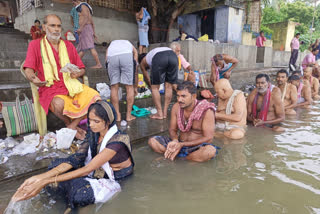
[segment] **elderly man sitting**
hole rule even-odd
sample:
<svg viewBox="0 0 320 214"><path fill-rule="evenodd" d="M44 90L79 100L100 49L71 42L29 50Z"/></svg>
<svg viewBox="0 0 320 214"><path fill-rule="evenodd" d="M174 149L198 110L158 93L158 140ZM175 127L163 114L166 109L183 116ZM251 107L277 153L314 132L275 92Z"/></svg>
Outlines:
<svg viewBox="0 0 320 214"><path fill-rule="evenodd" d="M77 127L77 126L82 119L86 117L87 111L90 105L100 99L98 92L79 82L77 78L85 74L84 66L74 46L70 42L60 39L61 35L62 25L60 17L54 14L46 16L44 20L44 29L47 35L43 38L31 41L29 45L24 67L27 79L39 87L39 102L47 114L49 109L56 115L56 116L64 121L67 127L78 131L77 132L76 137L79 139L85 139L85 131ZM67 72L62 72L62 70L67 70ZM76 66L67 66L71 64Z"/></svg>
<svg viewBox="0 0 320 214"><path fill-rule="evenodd" d="M246 104L246 100L244 95L242 91L237 90L233 90L230 83L227 79L221 79L216 82L215 86L215 90L217 94L218 98L218 106L216 114L216 129L223 131L223 135L231 139L240 139L244 137L246 130L247 111Z"/></svg>

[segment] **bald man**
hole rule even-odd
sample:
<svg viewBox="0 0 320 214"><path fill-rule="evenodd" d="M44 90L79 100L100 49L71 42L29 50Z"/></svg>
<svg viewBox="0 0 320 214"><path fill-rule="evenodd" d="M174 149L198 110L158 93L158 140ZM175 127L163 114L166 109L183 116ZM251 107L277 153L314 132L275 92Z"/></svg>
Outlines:
<svg viewBox="0 0 320 214"><path fill-rule="evenodd" d="M222 130L225 137L232 139L239 139L243 138L245 134L247 113L246 102L245 97L242 91L237 90L233 90L230 83L227 79L221 79L216 82L215 86L215 90L217 94L218 98L218 105L216 115L216 127L217 131Z"/></svg>
<svg viewBox="0 0 320 214"><path fill-rule="evenodd" d="M316 78L312 76L313 67L307 67L304 69L303 78L310 84L311 90L311 95L313 100L318 100L320 99L319 92L319 80Z"/></svg>

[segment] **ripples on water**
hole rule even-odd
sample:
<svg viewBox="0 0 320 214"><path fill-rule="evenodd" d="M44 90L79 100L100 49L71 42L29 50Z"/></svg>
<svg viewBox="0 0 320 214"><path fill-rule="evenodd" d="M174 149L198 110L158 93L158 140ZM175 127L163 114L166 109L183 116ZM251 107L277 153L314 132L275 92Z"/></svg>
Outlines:
<svg viewBox="0 0 320 214"><path fill-rule="evenodd" d="M135 213L139 214L148 213L156 214L171 213L237 213L241 214L254 213L295 213L299 214L310 213L320 213L320 145L320 114L319 103L310 110L299 110L296 117L287 119L282 126L287 130L282 133L275 133L267 129L249 127L246 138L240 141L218 140L213 142L222 148L215 159L206 163L194 163L179 159L174 162L170 162L159 155L154 153L145 145L136 147L133 153L136 164L134 175L122 183L123 191L114 199L101 208L97 213L115 213L120 214ZM37 213L62 213L65 207L62 203L50 201L50 197L47 197L46 193L42 193L40 197L30 202ZM6 204L20 181L8 187L0 187L0 192L5 193L0 196L1 205ZM94 208L89 208L93 212Z"/></svg>

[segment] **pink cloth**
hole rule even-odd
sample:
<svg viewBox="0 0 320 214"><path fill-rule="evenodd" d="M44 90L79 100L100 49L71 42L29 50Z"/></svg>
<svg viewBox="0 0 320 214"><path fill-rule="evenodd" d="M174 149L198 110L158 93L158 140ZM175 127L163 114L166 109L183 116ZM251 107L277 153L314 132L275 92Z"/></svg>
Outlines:
<svg viewBox="0 0 320 214"><path fill-rule="evenodd" d="M94 44L94 33L93 28L91 24L86 24L83 28L80 34L79 35L79 43L77 47L78 52L87 50L92 49L95 47Z"/></svg>
<svg viewBox="0 0 320 214"><path fill-rule="evenodd" d="M182 108L179 109L177 123L178 123L178 127L181 132L186 132L190 131L191 128L194 120L200 120L205 112L209 109L212 109L215 113L216 108L214 103L211 103L206 100L202 100L200 101L196 100L196 104L195 107L188 120L186 126L184 125L186 121L185 122L184 111Z"/></svg>
<svg viewBox="0 0 320 214"><path fill-rule="evenodd" d="M300 43L298 38L294 37L291 42L291 47L292 49L296 49L299 50Z"/></svg>
<svg viewBox="0 0 320 214"><path fill-rule="evenodd" d="M190 65L190 63L186 61L186 60L182 54L181 53L178 57L180 58L181 64L184 69L187 69Z"/></svg>
<svg viewBox="0 0 320 214"><path fill-rule="evenodd" d="M39 101L41 105L47 114L51 102L53 98L57 95L68 95L68 91L63 81L63 75L60 71L58 73L60 81L54 81L54 85L48 87L44 86L38 88L39 96ZM37 72L37 76L41 81L45 81L45 78L43 68L40 44L41 38L36 40L32 40L29 44L26 59L24 64L24 68L30 68ZM70 61L70 63L77 65L81 69L85 67L80 58L75 48L71 42L64 40L67 50ZM55 50L49 41L49 43L53 51L53 52L57 65L58 72L61 68L59 56L59 52Z"/></svg>
<svg viewBox="0 0 320 214"><path fill-rule="evenodd" d="M264 47L264 41L266 41L266 38L264 37L258 36L256 39L256 46L259 47Z"/></svg>
<svg viewBox="0 0 320 214"><path fill-rule="evenodd" d="M314 63L316 62L316 58L315 55L314 55L311 53L310 53L306 55L302 62L302 66L304 70L305 69L309 63Z"/></svg>

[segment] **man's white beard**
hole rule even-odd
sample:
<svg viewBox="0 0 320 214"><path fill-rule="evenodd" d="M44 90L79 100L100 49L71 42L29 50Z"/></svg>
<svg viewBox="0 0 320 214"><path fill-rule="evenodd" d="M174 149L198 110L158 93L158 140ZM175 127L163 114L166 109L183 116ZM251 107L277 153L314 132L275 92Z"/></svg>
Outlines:
<svg viewBox="0 0 320 214"><path fill-rule="evenodd" d="M258 93L262 94L266 92L268 88L263 88L261 89L257 89L258 91Z"/></svg>
<svg viewBox="0 0 320 214"><path fill-rule="evenodd" d="M61 38L61 34L60 32L58 36L57 36L52 33L51 33L48 31L47 33L46 31L47 37L50 41L51 40L57 41Z"/></svg>

